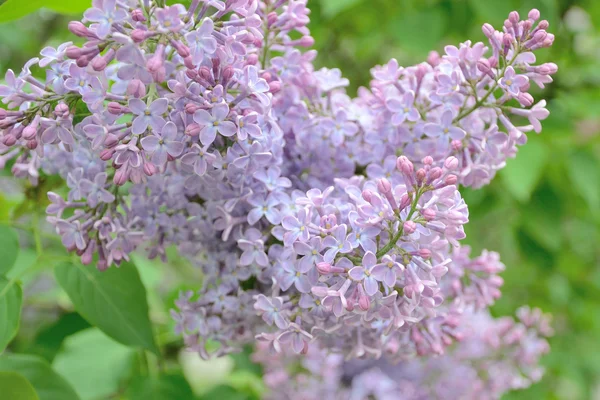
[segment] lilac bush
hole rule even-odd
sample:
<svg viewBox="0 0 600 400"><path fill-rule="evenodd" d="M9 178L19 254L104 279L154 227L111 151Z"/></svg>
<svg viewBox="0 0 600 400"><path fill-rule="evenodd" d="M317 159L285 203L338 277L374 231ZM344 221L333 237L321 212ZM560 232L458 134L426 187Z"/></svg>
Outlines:
<svg viewBox="0 0 600 400"><path fill-rule="evenodd" d="M349 83L338 69L315 69L312 44L306 0L193 0L187 9L179 4L167 6L161 1L95 0L81 22L70 22L69 28L84 44L46 48L17 74L9 70L0 95L8 110L0 109L0 165L10 165L14 175L36 184L43 175L58 174L67 184L65 195L49 192L48 218L67 250L101 270L117 267L135 250L166 260L165 248L174 246L201 269L204 276L201 291L182 293L172 314L188 348L206 358L236 351L245 343L258 341L263 354L293 351L335 365L332 371L315 370L315 379L341 380L342 359L379 359L386 371L370 369L382 386L370 393L382 398L410 390L414 398L426 398L460 371L479 377L478 385L456 388L456 392L480 399L483 389L491 398L540 378L537 358L546 351L547 321L538 311L523 312L521 324L491 318L486 310L500 295L502 265L497 254L489 251L471 258L469 248L460 245L469 213L458 186L478 188L488 183L527 140L527 132L541 132L540 121L549 116L543 100L536 102L529 91L532 82L543 89L558 69L554 63L536 64L535 50L552 45L554 37L535 9L524 19L512 11L500 32L487 23L482 28L489 44L467 42L431 53L425 63L403 68L394 59L371 70L372 83L352 98L344 90ZM38 66L45 70L46 80L39 80L30 70ZM371 380L362 372L353 374L356 383ZM499 375L480 373L495 367ZM355 390L371 390L366 383Z"/></svg>

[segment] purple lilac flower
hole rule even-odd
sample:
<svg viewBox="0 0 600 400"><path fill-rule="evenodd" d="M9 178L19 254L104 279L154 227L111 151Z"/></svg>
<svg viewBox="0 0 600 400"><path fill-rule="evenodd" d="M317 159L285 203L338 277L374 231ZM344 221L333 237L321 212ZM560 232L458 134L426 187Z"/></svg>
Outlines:
<svg viewBox="0 0 600 400"><path fill-rule="evenodd" d="M146 136L140 140L143 149L151 155L151 161L158 166L164 166L168 160L168 156L175 158L182 154L185 145L177 138L178 134L176 125L173 122L169 121L162 127L161 132Z"/></svg>
<svg viewBox="0 0 600 400"><path fill-rule="evenodd" d="M160 131L166 122L162 115L166 113L168 105L168 100L163 98L155 100L149 105L147 105L139 99L135 98L129 100L129 107L131 111L135 116L132 122L132 134L139 135L143 133L150 127L156 132Z"/></svg>

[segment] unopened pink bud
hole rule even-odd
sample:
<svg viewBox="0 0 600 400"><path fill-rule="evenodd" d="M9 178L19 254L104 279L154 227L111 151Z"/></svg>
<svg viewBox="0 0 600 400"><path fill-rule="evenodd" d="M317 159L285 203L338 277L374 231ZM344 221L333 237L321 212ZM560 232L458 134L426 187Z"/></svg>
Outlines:
<svg viewBox="0 0 600 400"><path fill-rule="evenodd" d="M224 87L230 80L231 80L234 75L234 68L231 66L227 66L222 72L222 79Z"/></svg>
<svg viewBox="0 0 600 400"><path fill-rule="evenodd" d="M139 9L136 9L131 12L132 19L137 22L144 22L146 21L146 17L144 15L143 11Z"/></svg>
<svg viewBox="0 0 600 400"><path fill-rule="evenodd" d="M435 167L431 169L428 174L428 181L431 182L432 182L438 179L442 176L443 172L441 168L437 167Z"/></svg>
<svg viewBox="0 0 600 400"><path fill-rule="evenodd" d="M365 295L361 295L359 298L359 299L358 303L361 310L365 311L369 310L370 306L370 301L369 297Z"/></svg>
<svg viewBox="0 0 600 400"><path fill-rule="evenodd" d="M549 22L547 20L543 20L538 23L537 29L544 30L546 30L549 26Z"/></svg>
<svg viewBox="0 0 600 400"><path fill-rule="evenodd" d="M38 144L37 140L34 139L32 140L27 141L26 145L28 149L33 150L37 148Z"/></svg>
<svg viewBox="0 0 600 400"><path fill-rule="evenodd" d="M454 151L458 151L462 149L463 148L463 144L462 141L458 140L452 140L451 142L451 146Z"/></svg>
<svg viewBox="0 0 600 400"><path fill-rule="evenodd" d="M111 133L107 135L104 141L104 146L109 149L115 147L119 142L119 137L114 134Z"/></svg>
<svg viewBox="0 0 600 400"><path fill-rule="evenodd" d="M113 180L114 184L120 186L124 185L127 181L129 176L129 174L126 168L119 168L115 173Z"/></svg>
<svg viewBox="0 0 600 400"><path fill-rule="evenodd" d="M421 213L423 217L424 218L428 221L432 221L435 218L436 214L435 210L428 208L427 208L423 210L422 209Z"/></svg>
<svg viewBox="0 0 600 400"><path fill-rule="evenodd" d="M326 262L321 262L317 263L317 269L320 274L325 275L331 273L331 264Z"/></svg>
<svg viewBox="0 0 600 400"><path fill-rule="evenodd" d="M299 40L298 45L302 47L311 47L314 45L315 41L313 37L311 36L304 36Z"/></svg>
<svg viewBox="0 0 600 400"><path fill-rule="evenodd" d="M198 74L200 77L202 79L209 82L212 81L212 75L209 68L205 66L203 66L198 70Z"/></svg>
<svg viewBox="0 0 600 400"><path fill-rule="evenodd" d="M269 88L270 92L274 94L279 92L281 89L281 83L278 81L273 81L269 83Z"/></svg>
<svg viewBox="0 0 600 400"><path fill-rule="evenodd" d="M114 154L114 149L105 149L100 152L100 159L104 160L102 161L107 161L111 159Z"/></svg>
<svg viewBox="0 0 600 400"><path fill-rule="evenodd" d="M83 37L83 38L87 37L91 34L90 33L88 29L84 24L79 21L70 21L68 25L68 30L69 28L70 32L79 37Z"/></svg>
<svg viewBox="0 0 600 400"><path fill-rule="evenodd" d="M198 71L195 71L196 66L193 61L193 58L190 56L184 58L184 64L188 69L188 71L193 71L194 73L194 77L198 75L197 72ZM193 79L194 78L189 75L187 76L191 78L189 79Z"/></svg>
<svg viewBox="0 0 600 400"><path fill-rule="evenodd" d="M407 195L409 194L404 194L401 198L399 207L400 209L401 210L407 207L411 204L411 198Z"/></svg>
<svg viewBox="0 0 600 400"><path fill-rule="evenodd" d="M453 156L449 157L444 161L444 167L449 170L454 170L458 168L459 162L457 158Z"/></svg>
<svg viewBox="0 0 600 400"><path fill-rule="evenodd" d="M423 168L421 168L417 170L416 175L415 173L418 182L423 182L425 178L427 173L426 172Z"/></svg>
<svg viewBox="0 0 600 400"><path fill-rule="evenodd" d="M249 54L251 55L247 56L246 63L246 65L255 65L257 64L259 59L257 54Z"/></svg>
<svg viewBox="0 0 600 400"><path fill-rule="evenodd" d="M509 18L508 18L510 22L514 24L514 23L518 23L520 19L519 13L516 11L511 11L509 14Z"/></svg>
<svg viewBox="0 0 600 400"><path fill-rule="evenodd" d="M365 201L370 202L372 202L371 201L373 194L370 190L363 190L362 192L362 196Z"/></svg>
<svg viewBox="0 0 600 400"><path fill-rule="evenodd" d="M458 179L456 175L449 175L445 178L444 183L449 186L451 185L455 185L457 183Z"/></svg>
<svg viewBox="0 0 600 400"><path fill-rule="evenodd" d="M431 252L429 249L421 248L423 249L419 249L418 254L419 252L419 256L426 259L430 258L432 253Z"/></svg>
<svg viewBox="0 0 600 400"><path fill-rule="evenodd" d="M200 107L195 104L191 103L187 103L184 107L186 113L189 114L194 114L196 111L200 109Z"/></svg>
<svg viewBox="0 0 600 400"><path fill-rule="evenodd" d="M31 140L35 138L37 133L37 127L32 124L30 124L24 128L22 134L23 138L27 140Z"/></svg>
<svg viewBox="0 0 600 400"><path fill-rule="evenodd" d="M422 159L422 163L425 165L432 165L434 160L433 159L431 156L427 156Z"/></svg>
<svg viewBox="0 0 600 400"><path fill-rule="evenodd" d="M63 117L68 117L69 113L69 109L67 105L63 103L60 103L56 105L54 112L56 116Z"/></svg>
<svg viewBox="0 0 600 400"><path fill-rule="evenodd" d="M17 138L14 136L10 134L6 135L2 138L2 144L3 144L8 147L14 146L17 141Z"/></svg>
<svg viewBox="0 0 600 400"><path fill-rule="evenodd" d="M403 224L403 232L408 235L409 235L415 232L416 230L416 224L414 221L408 220L410 221L405 221Z"/></svg>
<svg viewBox="0 0 600 400"><path fill-rule="evenodd" d="M540 14L539 10L535 9L532 9L528 14L528 18L534 21L538 20L540 18Z"/></svg>
<svg viewBox="0 0 600 400"><path fill-rule="evenodd" d="M126 92L129 96L132 96L136 98L140 98L145 96L146 94L146 88L145 84L138 79L132 79L128 84Z"/></svg>
<svg viewBox="0 0 600 400"><path fill-rule="evenodd" d="M490 23L486 23L482 26L482 30L485 36L489 38L492 38L495 32L495 30L492 25L488 24Z"/></svg>
<svg viewBox="0 0 600 400"><path fill-rule="evenodd" d="M427 58L427 62L432 66L434 67L438 65L441 61L441 58L438 52L434 51L430 51Z"/></svg>
<svg viewBox="0 0 600 400"><path fill-rule="evenodd" d="M397 160L396 165L398 170L407 175L412 175L414 171L414 167L411 161L405 156L399 156Z"/></svg>
<svg viewBox="0 0 600 400"><path fill-rule="evenodd" d="M115 115L119 115L122 113L123 109L123 108L119 103L115 102L109 102L107 105L107 109L109 113Z"/></svg>
<svg viewBox="0 0 600 400"><path fill-rule="evenodd" d="M525 107L529 107L534 103L534 99L531 94L524 92L522 92L518 95L517 99L521 105Z"/></svg>
<svg viewBox="0 0 600 400"><path fill-rule="evenodd" d="M73 59L77 59L81 56L82 52L80 48L76 46L70 46L66 49L65 53L68 58Z"/></svg>
<svg viewBox="0 0 600 400"><path fill-rule="evenodd" d="M387 193L391 193L392 188L390 183L388 179L384 178L382 178L377 181L377 189L383 194Z"/></svg>
<svg viewBox="0 0 600 400"><path fill-rule="evenodd" d="M156 166L152 163L150 162L146 162L145 164L144 162L143 169L144 173L148 176L152 176L156 174L157 170Z"/></svg>
<svg viewBox="0 0 600 400"><path fill-rule="evenodd" d="M194 136L198 136L202 128L199 124L195 123L192 123L186 126L185 133L186 135L194 137Z"/></svg>
<svg viewBox="0 0 600 400"><path fill-rule="evenodd" d="M278 14L275 12L270 12L267 16L267 22L269 27L276 23L278 19Z"/></svg>
<svg viewBox="0 0 600 400"><path fill-rule="evenodd" d="M135 29L131 32L130 36L135 43L140 43L146 40L148 37L147 31L145 31L141 29Z"/></svg>

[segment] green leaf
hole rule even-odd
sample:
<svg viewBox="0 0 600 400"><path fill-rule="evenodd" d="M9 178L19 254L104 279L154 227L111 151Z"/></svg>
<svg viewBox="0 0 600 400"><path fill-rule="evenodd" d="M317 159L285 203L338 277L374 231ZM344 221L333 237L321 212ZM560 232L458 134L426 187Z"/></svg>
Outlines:
<svg viewBox="0 0 600 400"><path fill-rule="evenodd" d="M0 354L15 336L19 328L22 300L22 288L16 283L11 283L4 278L0 276Z"/></svg>
<svg viewBox="0 0 600 400"><path fill-rule="evenodd" d="M600 164L596 158L587 152L581 151L573 154L569 157L568 170L571 180L577 191L586 201L595 214L600 206Z"/></svg>
<svg viewBox="0 0 600 400"><path fill-rule="evenodd" d="M62 263L55 268L55 275L61 287L65 290L72 301L77 311L91 324L99 328L109 336L125 345L144 348L159 354L154 338L149 315L146 291L135 266L130 263L124 263L118 268L114 267L102 272L93 267L86 267L78 263Z"/></svg>
<svg viewBox="0 0 600 400"><path fill-rule="evenodd" d="M20 354L10 354L0 357L0 371L13 371L23 375L31 384L37 393L40 400L79 400L79 397L74 390L64 378L54 371L46 361L36 356Z"/></svg>
<svg viewBox="0 0 600 400"><path fill-rule="evenodd" d="M500 173L504 186L516 199L522 202L528 201L542 174L548 158L548 150L546 146L538 140L530 140L528 143L520 148L516 158L508 161L506 166Z"/></svg>
<svg viewBox="0 0 600 400"><path fill-rule="evenodd" d="M328 18L331 18L351 7L361 2L363 0L321 0L320 3L323 15Z"/></svg>
<svg viewBox="0 0 600 400"><path fill-rule="evenodd" d="M63 376L71 384L82 400L95 400L106 399L119 390L122 381L126 379L131 371L135 354L133 350L114 341L95 328L91 328L80 332L66 339L62 350L56 357L53 363L54 369Z"/></svg>
<svg viewBox="0 0 600 400"><path fill-rule="evenodd" d="M2 395L2 399L13 400L39 400L39 398L31 384L27 380L25 377L15 372L0 372L0 392Z"/></svg>
<svg viewBox="0 0 600 400"><path fill-rule="evenodd" d="M182 375L166 375L158 378L144 377L137 377L131 384L128 391L129 396L128 400L184 400L193 399L194 395L190 386L186 380Z"/></svg>
<svg viewBox="0 0 600 400"><path fill-rule="evenodd" d="M246 394L238 391L232 387L227 385L220 385L215 387L205 394L199 399L203 400L224 399L231 400L248 400L249 396Z"/></svg>
<svg viewBox="0 0 600 400"><path fill-rule="evenodd" d="M78 313L72 312L61 316L59 320L39 332L29 347L25 352L29 354L34 354L42 357L50 363L59 351L64 340L69 336L90 327L89 323L81 317Z"/></svg>
<svg viewBox="0 0 600 400"><path fill-rule="evenodd" d="M0 275L6 275L8 271L12 268L17 258L19 251L19 245L18 236L14 229L4 225L0 225Z"/></svg>
<svg viewBox="0 0 600 400"><path fill-rule="evenodd" d="M30 0L26 1L18 0L8 0L0 6L0 22L2 22L14 20L36 11L41 8L48 8L59 13L68 14L77 14L82 12L91 7L91 2L88 0L71 0L67 1L61 0Z"/></svg>

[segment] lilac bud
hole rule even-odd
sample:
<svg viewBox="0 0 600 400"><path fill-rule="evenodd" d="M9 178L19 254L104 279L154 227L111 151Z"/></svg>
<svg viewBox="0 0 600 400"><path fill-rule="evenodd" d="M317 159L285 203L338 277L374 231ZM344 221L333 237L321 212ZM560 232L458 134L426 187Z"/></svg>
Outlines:
<svg viewBox="0 0 600 400"><path fill-rule="evenodd" d="M359 298L359 299L358 303L361 310L365 311L369 310L370 306L370 301L369 297L364 294L361 294Z"/></svg>
<svg viewBox="0 0 600 400"><path fill-rule="evenodd" d="M331 264L326 262L321 262L317 263L317 269L320 274L325 275L331 273Z"/></svg>
<svg viewBox="0 0 600 400"><path fill-rule="evenodd" d="M114 102L109 102L107 105L107 109L109 113L115 115L119 115L123 113L124 107L119 104L120 103Z"/></svg>
<svg viewBox="0 0 600 400"><path fill-rule="evenodd" d="M199 111L200 107L192 103L187 103L184 107L186 113L189 114L194 114L198 109Z"/></svg>
<svg viewBox="0 0 600 400"><path fill-rule="evenodd" d="M452 140L451 145L451 146L454 151L458 151L462 149L463 148L463 144L462 141L458 140Z"/></svg>
<svg viewBox="0 0 600 400"><path fill-rule="evenodd" d="M128 84L126 93L130 96L132 96L136 98L141 98L145 96L146 94L146 87L143 82L142 82L138 79L132 79Z"/></svg>
<svg viewBox="0 0 600 400"><path fill-rule="evenodd" d="M444 182L446 186L454 185L457 183L458 179L456 175L449 175L445 178Z"/></svg>
<svg viewBox="0 0 600 400"><path fill-rule="evenodd" d="M281 89L281 83L278 81L273 81L269 83L269 88L270 92L274 94L279 92Z"/></svg>
<svg viewBox="0 0 600 400"><path fill-rule="evenodd" d="M540 18L540 14L539 10L535 9L532 9L528 14L528 18L533 21L535 21L539 19Z"/></svg>
<svg viewBox="0 0 600 400"><path fill-rule="evenodd" d="M37 148L38 144L38 141L34 139L32 140L27 141L26 145L29 150L33 150Z"/></svg>
<svg viewBox="0 0 600 400"><path fill-rule="evenodd" d="M115 147L119 142L119 137L114 134L111 133L107 135L104 142L104 146L108 149Z"/></svg>
<svg viewBox="0 0 600 400"><path fill-rule="evenodd" d="M422 168L421 168L417 170L416 175L417 180L419 183L423 182L426 176L427 172Z"/></svg>
<svg viewBox="0 0 600 400"><path fill-rule="evenodd" d="M170 41L170 42L180 56L185 59L186 58L190 56L190 51L188 47L179 41L173 40Z"/></svg>
<svg viewBox="0 0 600 400"><path fill-rule="evenodd" d="M132 19L137 22L144 22L146 21L146 17L144 15L143 11L140 9L136 9L131 12Z"/></svg>
<svg viewBox="0 0 600 400"><path fill-rule="evenodd" d="M422 163L425 165L429 165L430 166L432 165L434 160L433 159L431 156L427 156L422 159Z"/></svg>
<svg viewBox="0 0 600 400"><path fill-rule="evenodd" d="M438 52L436 51L430 51L427 58L427 62L433 67L437 66L441 61L441 58Z"/></svg>
<svg viewBox="0 0 600 400"><path fill-rule="evenodd" d="M88 56L82 56L76 59L76 65L81 68L84 68L88 66L92 58L91 58Z"/></svg>
<svg viewBox="0 0 600 400"><path fill-rule="evenodd" d="M535 28L541 30L546 30L549 26L549 22L547 20L543 20L539 22L537 27Z"/></svg>
<svg viewBox="0 0 600 400"><path fill-rule="evenodd" d="M152 163L150 162L146 162L145 164L144 162L143 169L144 173L148 176L152 176L156 174L157 170L156 166Z"/></svg>
<svg viewBox="0 0 600 400"><path fill-rule="evenodd" d="M100 152L100 159L104 161L107 161L111 159L115 152L114 149L105 149Z"/></svg>
<svg viewBox="0 0 600 400"><path fill-rule="evenodd" d="M66 52L65 53L68 58L73 59L77 59L82 55L82 51L79 47L75 46L69 46L66 50Z"/></svg>
<svg viewBox="0 0 600 400"><path fill-rule="evenodd" d="M557 65L554 63L545 63L541 65L536 67L535 67L534 71L539 74L544 75L551 75L556 73L558 69Z"/></svg>
<svg viewBox="0 0 600 400"><path fill-rule="evenodd" d="M144 41L149 37L147 31L145 31L141 29L135 29L131 32L130 36L135 43L140 43Z"/></svg>
<svg viewBox="0 0 600 400"><path fill-rule="evenodd" d="M124 185L127 181L129 176L128 170L125 168L121 168L116 171L114 176L113 179L114 184L120 186Z"/></svg>
<svg viewBox="0 0 600 400"><path fill-rule="evenodd" d="M57 117L61 117L65 118L69 116L69 109L67 105L63 103L58 103L55 108L54 113Z"/></svg>
<svg viewBox="0 0 600 400"><path fill-rule="evenodd" d="M391 188L391 183L386 178L382 178L377 181L377 189L383 194L387 193L391 193L392 187Z"/></svg>
<svg viewBox="0 0 600 400"><path fill-rule="evenodd" d="M409 235L415 232L416 230L416 224L414 221L408 220L403 223L403 230L405 234Z"/></svg>
<svg viewBox="0 0 600 400"><path fill-rule="evenodd" d="M198 76L198 72L193 68L190 68L186 69L185 73L188 78L195 81ZM187 57L190 59L191 61L191 57ZM187 58L186 59L187 61Z"/></svg>
<svg viewBox="0 0 600 400"><path fill-rule="evenodd" d="M17 138L14 135L8 134L2 138L2 144L3 144L8 147L14 146L13 145L17 142Z"/></svg>
<svg viewBox="0 0 600 400"><path fill-rule="evenodd" d="M482 31L487 38L492 39L494 35L495 31L495 30L492 25L488 24L490 23L485 23L482 27Z"/></svg>
<svg viewBox="0 0 600 400"><path fill-rule="evenodd" d="M430 258L432 253L431 252L429 249L421 248L423 249L419 249L418 253L420 257L427 259Z"/></svg>
<svg viewBox="0 0 600 400"><path fill-rule="evenodd" d="M190 56L184 58L184 64L188 69L189 72L190 70L195 72L194 76L197 76L197 72L195 70L196 66L193 61L193 58ZM191 76L190 79L193 79ZM189 75L188 76L189 78Z"/></svg>
<svg viewBox="0 0 600 400"><path fill-rule="evenodd" d="M432 182L438 179L442 176L443 172L441 168L437 167L435 167L431 169L428 174L428 181L431 182Z"/></svg>
<svg viewBox="0 0 600 400"><path fill-rule="evenodd" d="M90 36L90 32L86 26L82 23L79 21L70 21L68 25L68 29L75 35L79 37L85 38Z"/></svg>
<svg viewBox="0 0 600 400"><path fill-rule="evenodd" d="M414 171L414 167L411 161L405 156L399 156L397 160L396 165L398 170L407 175L412 175Z"/></svg>
<svg viewBox="0 0 600 400"><path fill-rule="evenodd" d="M509 18L508 18L512 25L513 24L518 23L520 19L519 13L516 11L511 11L509 14Z"/></svg>
<svg viewBox="0 0 600 400"><path fill-rule="evenodd" d="M367 189L362 191L362 196L365 201L370 202L371 202L373 194L371 191Z"/></svg>
<svg viewBox="0 0 600 400"><path fill-rule="evenodd" d="M518 96L517 95L517 99L521 105L525 107L529 107L533 105L534 101L534 99L531 94L524 92L520 92Z"/></svg>
<svg viewBox="0 0 600 400"><path fill-rule="evenodd" d="M314 45L315 41L313 37L311 36L304 36L298 41L298 45L302 47L311 47Z"/></svg>
<svg viewBox="0 0 600 400"><path fill-rule="evenodd" d="M199 135L199 134L202 129L202 128L199 124L195 123L192 123L186 126L185 133L186 135L194 137Z"/></svg>
<svg viewBox="0 0 600 400"><path fill-rule="evenodd" d="M6 109L0 108L0 121L1 121L7 118L8 114L8 111L4 110Z"/></svg>
<svg viewBox="0 0 600 400"><path fill-rule="evenodd" d="M83 265L90 265L93 259L93 255L95 250L95 242L91 241L90 241L84 252L81 255L81 261Z"/></svg>
<svg viewBox="0 0 600 400"><path fill-rule="evenodd" d="M274 12L270 12L267 16L267 22L269 27L270 27L277 22L278 18L279 18L277 13L273 11Z"/></svg>
<svg viewBox="0 0 600 400"><path fill-rule="evenodd" d="M200 78L206 81L211 82L212 80L212 75L209 68L205 66L202 66L198 71L198 76L199 74Z"/></svg>
<svg viewBox="0 0 600 400"><path fill-rule="evenodd" d="M457 158L453 156L449 157L444 161L444 167L449 170L454 170L458 168L459 162Z"/></svg>
<svg viewBox="0 0 600 400"><path fill-rule="evenodd" d="M257 54L251 54L247 57L246 64L247 65L255 65L257 64L259 59Z"/></svg>
<svg viewBox="0 0 600 400"><path fill-rule="evenodd" d="M403 194L401 198L399 207L401 211L402 210L407 207L411 204L411 198L407 195L409 194Z"/></svg>
<svg viewBox="0 0 600 400"><path fill-rule="evenodd" d="M427 221L431 221L435 218L436 214L435 210L434 210L430 208L425 208L427 209L421 210L422 217L423 216Z"/></svg>
<svg viewBox="0 0 600 400"><path fill-rule="evenodd" d="M231 66L227 66L222 72L222 83L225 87L230 80L231 80L234 75L234 68Z"/></svg>
<svg viewBox="0 0 600 400"><path fill-rule="evenodd" d="M22 134L23 138L27 140L31 140L35 138L37 133L37 127L32 124L31 124L27 126L26 126L23 131Z"/></svg>

